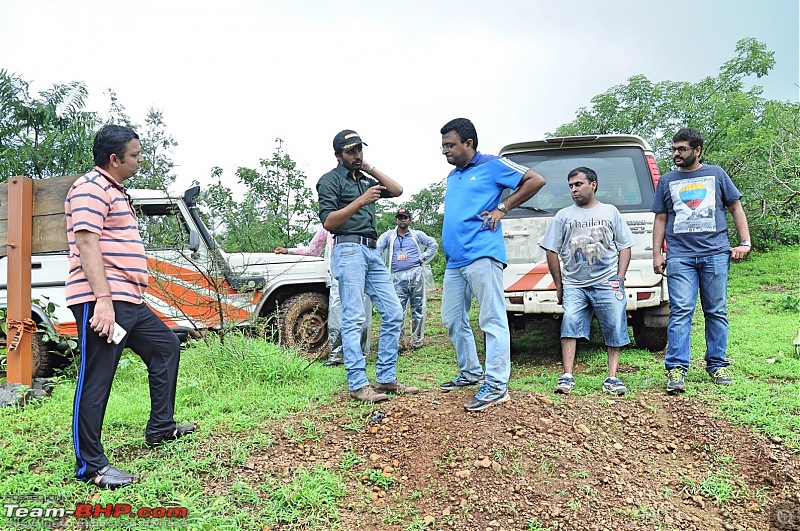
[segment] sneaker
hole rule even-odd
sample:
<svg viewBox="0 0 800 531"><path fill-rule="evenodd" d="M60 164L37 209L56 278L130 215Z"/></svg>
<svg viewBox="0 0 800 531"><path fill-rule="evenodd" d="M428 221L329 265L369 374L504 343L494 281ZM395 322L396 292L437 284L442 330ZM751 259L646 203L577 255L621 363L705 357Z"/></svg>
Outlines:
<svg viewBox="0 0 800 531"><path fill-rule="evenodd" d="M476 380L474 381L470 380L463 375L459 375L458 377L450 381L445 382L440 385L441 390L444 392L448 392L454 389L470 386L477 385L480 380Z"/></svg>
<svg viewBox="0 0 800 531"><path fill-rule="evenodd" d="M628 390L627 388L619 378L613 377L609 377L604 380L603 386L603 390L612 394L619 395L624 395Z"/></svg>
<svg viewBox="0 0 800 531"><path fill-rule="evenodd" d="M353 399L364 402L375 403L388 400L388 396L385 394L376 392L368 385L354 391L350 391L350 395Z"/></svg>
<svg viewBox="0 0 800 531"><path fill-rule="evenodd" d="M685 384L685 378L686 370L682 367L678 366L669 371L668 372L668 379L666 389L668 393L675 393L684 392L686 387Z"/></svg>
<svg viewBox="0 0 800 531"><path fill-rule="evenodd" d="M558 379L557 387L554 389L554 393L561 394L570 394L575 385L574 377L571 374L565 373Z"/></svg>
<svg viewBox="0 0 800 531"><path fill-rule="evenodd" d="M464 409L469 412L478 412L492 405L498 404L510 400L510 396L507 389L499 390L494 390L486 384L483 384L476 395L464 405Z"/></svg>
<svg viewBox="0 0 800 531"><path fill-rule="evenodd" d="M416 394L419 392L419 388L405 385L397 380L389 383L376 383L374 388L376 392L399 394Z"/></svg>
<svg viewBox="0 0 800 531"><path fill-rule="evenodd" d="M718 385L731 385L733 382L732 374L727 366L726 367L722 367L711 373L710 374L713 382Z"/></svg>

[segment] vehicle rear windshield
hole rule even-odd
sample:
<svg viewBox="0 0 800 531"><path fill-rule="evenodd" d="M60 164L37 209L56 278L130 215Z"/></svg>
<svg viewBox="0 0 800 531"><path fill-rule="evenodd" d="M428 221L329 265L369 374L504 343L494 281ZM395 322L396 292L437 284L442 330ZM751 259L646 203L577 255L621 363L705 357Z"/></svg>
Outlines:
<svg viewBox="0 0 800 531"><path fill-rule="evenodd" d="M653 185L644 153L641 149L634 147L586 147L582 148L560 149L505 155L510 159L536 171L545 177L547 184L532 198L522 205L509 212L508 217L524 217L553 215L560 209L573 204L568 185L567 176L570 171L581 166L593 169L598 175L597 197L599 201L615 205L621 212L642 211L649 211L653 197Z"/></svg>

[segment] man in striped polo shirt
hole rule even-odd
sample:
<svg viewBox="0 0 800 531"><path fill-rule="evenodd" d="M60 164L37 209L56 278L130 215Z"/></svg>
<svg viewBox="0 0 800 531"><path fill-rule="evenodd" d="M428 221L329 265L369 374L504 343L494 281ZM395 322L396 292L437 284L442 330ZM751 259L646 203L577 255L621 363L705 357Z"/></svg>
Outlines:
<svg viewBox="0 0 800 531"><path fill-rule="evenodd" d="M504 241L500 221L508 211L529 199L545 184L545 179L536 172L507 159L477 152L478 138L473 122L459 117L442 126L442 151L448 162L456 167L448 174L444 205L444 217L442 239L447 264L443 283L442 306L442 319L455 348L460 372L456 378L441 385L443 392L483 382L478 393L463 406L467 411L476 412L509 399L507 385L510 375L510 334L504 303L502 273L507 264ZM473 296L477 300L480 310L479 323L486 336L486 366L485 375L479 360L468 314ZM516 190L501 202L502 193L507 188Z"/></svg>
<svg viewBox="0 0 800 531"><path fill-rule="evenodd" d="M65 208L70 255L70 268L66 286L66 300L77 321L81 355L74 403L72 424L77 478L104 488L113 489L136 483L139 477L110 465L100 439L104 416L115 372L124 348L129 347L142 358L148 369L151 404L150 416L145 432L145 441L151 447L193 432L196 425L178 426L173 418L180 349L179 338L143 303L149 277L144 246L139 233L137 220L122 182L136 174L143 159L138 135L130 128L107 124L96 134L93 147L95 168L76 180L66 197ZM124 329L124 337L114 336L115 328Z"/></svg>

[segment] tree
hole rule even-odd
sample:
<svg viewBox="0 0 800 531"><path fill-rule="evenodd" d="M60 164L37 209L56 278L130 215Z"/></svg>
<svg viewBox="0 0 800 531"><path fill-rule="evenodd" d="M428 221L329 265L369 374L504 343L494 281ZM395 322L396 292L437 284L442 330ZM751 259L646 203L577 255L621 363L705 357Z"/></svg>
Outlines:
<svg viewBox="0 0 800 531"><path fill-rule="evenodd" d="M798 152L797 104L769 101L761 97L762 89L758 85L744 91L744 80L750 76L760 78L767 75L774 65L774 53L767 50L765 45L752 38L745 38L736 43L736 56L721 66L718 75L707 77L697 83L666 81L655 83L640 75L631 77L627 84L615 86L591 99L591 106L579 109L575 120L556 129L555 136L622 133L641 135L654 147L662 174L672 166L671 140L675 131L682 127L693 127L704 135L703 161L724 167L745 196L742 202L749 219L754 243L763 247L767 241L800 242L800 231L796 228L800 219L799 199L800 177L797 170Z"/></svg>
<svg viewBox="0 0 800 531"><path fill-rule="evenodd" d="M91 161L93 135L100 122L97 114L83 110L88 92L84 83L76 81L63 84L55 84L49 89L40 92L38 97L31 96L29 83L5 70L0 70L0 181L5 182L12 175L24 175L33 178L42 178L81 173Z"/></svg>
<svg viewBox="0 0 800 531"><path fill-rule="evenodd" d="M241 167L235 172L240 184L245 184L247 192L242 202L233 201L231 190L221 184L223 171L216 167L211 174L219 181L203 194L201 201L204 207L206 219L211 221L210 225L220 232L224 247L230 252L269 251L278 246L291 247L309 239L311 235L310 227L318 221L318 208L310 189L306 187L306 176L296 168L296 163L282 151L282 139L276 139L277 147L271 158L260 160L260 169Z"/></svg>

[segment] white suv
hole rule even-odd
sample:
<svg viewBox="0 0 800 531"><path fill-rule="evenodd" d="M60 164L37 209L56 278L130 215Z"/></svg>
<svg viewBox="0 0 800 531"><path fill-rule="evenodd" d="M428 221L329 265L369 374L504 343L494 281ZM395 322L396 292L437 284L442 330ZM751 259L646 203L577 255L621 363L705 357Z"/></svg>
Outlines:
<svg viewBox="0 0 800 531"><path fill-rule="evenodd" d="M660 176L651 146L640 137L631 135L593 135L587 136L556 138L507 145L499 154L534 170L546 177L547 183L533 198L509 212L502 221L509 266L504 271L505 302L510 324L517 328L523 327L527 318L560 317L564 310L557 302L556 291L547 267L545 252L539 245L546 230L558 210L573 204L567 182L567 174L576 167L585 166L595 170L598 176L597 197L599 201L615 205L628 224L636 239L626 277L627 310L637 346L654 351L665 348L669 306L666 280L652 271L652 232L654 215L650 210L655 186Z"/></svg>

